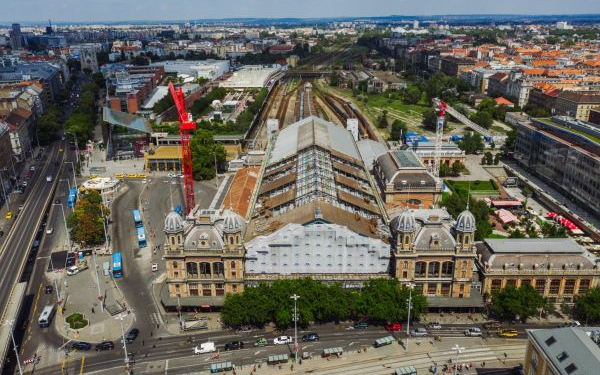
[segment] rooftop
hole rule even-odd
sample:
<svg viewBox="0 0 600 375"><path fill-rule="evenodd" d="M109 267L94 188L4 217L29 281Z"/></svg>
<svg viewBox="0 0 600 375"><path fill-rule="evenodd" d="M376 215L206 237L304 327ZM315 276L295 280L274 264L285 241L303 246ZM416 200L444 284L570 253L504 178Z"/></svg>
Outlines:
<svg viewBox="0 0 600 375"><path fill-rule="evenodd" d="M181 159L182 155L181 146L159 146L154 149L154 153L152 154L148 152L145 153L147 159Z"/></svg>
<svg viewBox="0 0 600 375"><path fill-rule="evenodd" d="M237 213L243 217L247 217L250 204L250 200L252 199L252 195L257 183L260 170L260 166L249 167L243 168L237 171L229 188L223 202L223 207L228 208Z"/></svg>
<svg viewBox="0 0 600 375"><path fill-rule="evenodd" d="M548 253L563 254L565 253L578 254L585 252L575 241L569 238L512 238L510 239L487 239L484 241L494 253L512 254L527 253L537 253L544 254Z"/></svg>

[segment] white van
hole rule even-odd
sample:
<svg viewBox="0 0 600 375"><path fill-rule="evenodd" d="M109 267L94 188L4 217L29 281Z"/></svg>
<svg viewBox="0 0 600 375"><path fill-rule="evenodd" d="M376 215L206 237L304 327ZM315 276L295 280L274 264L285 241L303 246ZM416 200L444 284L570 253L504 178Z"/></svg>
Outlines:
<svg viewBox="0 0 600 375"><path fill-rule="evenodd" d="M49 327L50 323L51 323L55 313L56 312L55 305L47 305L49 306L45 306L40 315L38 322L39 327L44 328Z"/></svg>
<svg viewBox="0 0 600 375"><path fill-rule="evenodd" d="M207 353L216 352L216 347L214 342L205 342L207 343L203 343L198 346L194 347L194 354L203 354Z"/></svg>

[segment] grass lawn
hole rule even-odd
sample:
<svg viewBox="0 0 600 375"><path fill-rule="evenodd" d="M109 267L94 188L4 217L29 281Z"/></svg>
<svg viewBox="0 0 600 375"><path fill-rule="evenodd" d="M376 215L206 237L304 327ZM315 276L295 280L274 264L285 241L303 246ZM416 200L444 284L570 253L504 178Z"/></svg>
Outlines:
<svg viewBox="0 0 600 375"><path fill-rule="evenodd" d="M482 180L474 181L456 181L448 180L444 182L454 191L463 191L468 192L469 190L473 192L480 191L496 191L497 189L495 185L491 180L487 181L480 181Z"/></svg>
<svg viewBox="0 0 600 375"><path fill-rule="evenodd" d="M69 325L71 329L80 329L85 327L89 324L88 320L84 319L83 315L80 313L74 313L70 315L65 319L65 320Z"/></svg>

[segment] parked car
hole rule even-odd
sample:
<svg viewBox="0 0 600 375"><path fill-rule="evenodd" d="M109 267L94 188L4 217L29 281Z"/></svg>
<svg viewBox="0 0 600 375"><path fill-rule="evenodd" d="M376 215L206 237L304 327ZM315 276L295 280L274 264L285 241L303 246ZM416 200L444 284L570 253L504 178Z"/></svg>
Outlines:
<svg viewBox="0 0 600 375"><path fill-rule="evenodd" d="M207 353L216 352L216 347L214 342L206 342L194 347L194 354L203 354Z"/></svg>
<svg viewBox="0 0 600 375"><path fill-rule="evenodd" d="M77 275L75 274L79 273L79 268L76 266L74 265L67 268L66 272L68 276Z"/></svg>
<svg viewBox="0 0 600 375"><path fill-rule="evenodd" d="M23 181L22 184L23 187L27 187L28 185L27 181Z"/></svg>
<svg viewBox="0 0 600 375"><path fill-rule="evenodd" d="M95 350L98 351L113 350L115 346L113 341L105 341L96 345Z"/></svg>
<svg viewBox="0 0 600 375"><path fill-rule="evenodd" d="M410 331L412 337L419 337L426 336L428 333L426 329L424 328L417 328Z"/></svg>
<svg viewBox="0 0 600 375"><path fill-rule="evenodd" d="M53 232L53 228L50 227L46 229L46 233L47 235L51 235Z"/></svg>
<svg viewBox="0 0 600 375"><path fill-rule="evenodd" d="M125 337L126 341L129 343L133 342L138 336L140 331L136 328L132 328L127 334Z"/></svg>
<svg viewBox="0 0 600 375"><path fill-rule="evenodd" d="M53 286L51 285L46 285L45 288L45 294L49 294L53 293Z"/></svg>
<svg viewBox="0 0 600 375"><path fill-rule="evenodd" d="M0 238L4 236L4 231L0 230Z"/></svg>
<svg viewBox="0 0 600 375"><path fill-rule="evenodd" d="M71 348L72 350L83 351L88 351L92 348L92 344L91 344L87 342L77 342L73 344L72 343Z"/></svg>
<svg viewBox="0 0 600 375"><path fill-rule="evenodd" d="M313 332L312 333L308 333L302 336L302 341L306 342L309 341L319 341L320 338L318 334Z"/></svg>
<svg viewBox="0 0 600 375"><path fill-rule="evenodd" d="M482 332L480 328L474 327L473 328L469 328L464 331L464 335L467 336L471 337L482 336Z"/></svg>
<svg viewBox="0 0 600 375"><path fill-rule="evenodd" d="M260 347L268 345L268 341L265 337L256 339L255 343L254 344L255 347Z"/></svg>
<svg viewBox="0 0 600 375"><path fill-rule="evenodd" d="M31 166L29 170L31 172L35 171L35 167L33 166Z"/></svg>
<svg viewBox="0 0 600 375"><path fill-rule="evenodd" d="M10 211L5 215L5 219L12 219L13 215L14 214Z"/></svg>
<svg viewBox="0 0 600 375"><path fill-rule="evenodd" d="M518 331L514 329L502 329L497 331L497 333L499 337L506 338L517 337L518 335Z"/></svg>
<svg viewBox="0 0 600 375"><path fill-rule="evenodd" d="M390 323L385 325L384 328L388 331L400 331L402 330L402 326L401 323L400 323L394 322L396 323Z"/></svg>
<svg viewBox="0 0 600 375"><path fill-rule="evenodd" d="M440 323L436 322L432 322L426 325L427 330L428 329L441 329L442 327L442 325Z"/></svg>
<svg viewBox="0 0 600 375"><path fill-rule="evenodd" d="M54 203L56 204L60 204L60 199L55 199Z"/></svg>
<svg viewBox="0 0 600 375"><path fill-rule="evenodd" d="M280 345L292 343L293 341L291 336L282 335L274 339L273 342L276 345Z"/></svg>
<svg viewBox="0 0 600 375"><path fill-rule="evenodd" d="M357 329L367 329L368 327L368 323L366 322L357 322L354 324L354 328Z"/></svg>
<svg viewBox="0 0 600 375"><path fill-rule="evenodd" d="M225 350L227 351L232 350L242 349L244 345L243 342L239 341L233 341L229 343L228 342L225 346Z"/></svg>

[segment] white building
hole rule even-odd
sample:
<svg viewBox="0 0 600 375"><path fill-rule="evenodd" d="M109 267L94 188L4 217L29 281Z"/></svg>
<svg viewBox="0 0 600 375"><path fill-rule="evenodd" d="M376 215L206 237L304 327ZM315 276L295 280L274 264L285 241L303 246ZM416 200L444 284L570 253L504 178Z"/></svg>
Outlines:
<svg viewBox="0 0 600 375"><path fill-rule="evenodd" d="M175 73L178 75L185 75L197 78L203 77L212 81L213 80L218 78L230 70L230 64L228 60L206 60L196 61L177 60L173 61L167 61L151 64L154 65L163 65L166 73Z"/></svg>
<svg viewBox="0 0 600 375"><path fill-rule="evenodd" d="M249 65L243 67L240 71L234 72L232 76L225 81L220 83L220 87L231 88L259 88L266 87L273 76L280 71L281 67L276 67L256 65Z"/></svg>

